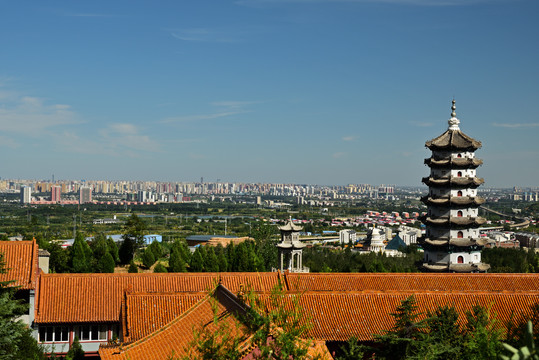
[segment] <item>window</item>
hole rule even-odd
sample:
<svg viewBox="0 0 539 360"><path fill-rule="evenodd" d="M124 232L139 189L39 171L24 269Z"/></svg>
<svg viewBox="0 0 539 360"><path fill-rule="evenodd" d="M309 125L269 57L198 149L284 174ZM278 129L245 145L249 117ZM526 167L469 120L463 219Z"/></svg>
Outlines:
<svg viewBox="0 0 539 360"><path fill-rule="evenodd" d="M459 210L457 213L457 217L462 217L463 216L463 212Z"/></svg>
<svg viewBox="0 0 539 360"><path fill-rule="evenodd" d="M65 342L69 341L69 332L67 326L39 326L39 342Z"/></svg>
<svg viewBox="0 0 539 360"><path fill-rule="evenodd" d="M459 190L457 193L457 195L458 197L462 197L463 195L462 191Z"/></svg>
<svg viewBox="0 0 539 360"><path fill-rule="evenodd" d="M459 153L457 156L458 158L462 158L462 154Z"/></svg>
<svg viewBox="0 0 539 360"><path fill-rule="evenodd" d="M457 238L463 238L463 232L462 231L458 231L457 236Z"/></svg>
<svg viewBox="0 0 539 360"><path fill-rule="evenodd" d="M462 256L458 256L457 259L457 263L461 264L464 263L464 257Z"/></svg>
<svg viewBox="0 0 539 360"><path fill-rule="evenodd" d="M460 170L457 174L457 177L462 177L462 173Z"/></svg>
<svg viewBox="0 0 539 360"><path fill-rule="evenodd" d="M102 340L106 341L108 333L108 325L85 325L81 327L80 325L78 334L81 341L97 341Z"/></svg>

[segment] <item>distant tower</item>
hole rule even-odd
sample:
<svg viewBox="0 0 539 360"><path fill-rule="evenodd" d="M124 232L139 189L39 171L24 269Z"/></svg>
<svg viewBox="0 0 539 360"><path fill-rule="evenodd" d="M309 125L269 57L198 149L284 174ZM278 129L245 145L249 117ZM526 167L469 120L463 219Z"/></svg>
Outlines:
<svg viewBox="0 0 539 360"><path fill-rule="evenodd" d="M22 186L20 189L20 203L23 204L27 204L31 203L31 187L29 186Z"/></svg>
<svg viewBox="0 0 539 360"><path fill-rule="evenodd" d="M80 187L79 194L79 204L91 203L92 201L92 189L89 187Z"/></svg>
<svg viewBox="0 0 539 360"><path fill-rule="evenodd" d="M61 186L52 186L51 189L51 200L53 203L57 203L61 201Z"/></svg>
<svg viewBox="0 0 539 360"><path fill-rule="evenodd" d="M367 239L368 243L369 241L369 246L368 250L371 252L384 252L385 250L385 242L384 244L385 237L382 231L374 226L369 232Z"/></svg>
<svg viewBox="0 0 539 360"><path fill-rule="evenodd" d="M309 268L304 268L302 262L302 249L306 246L299 239L299 233L303 228L292 223L291 218L287 224L278 228L281 232L281 243L277 244L280 260L280 271L288 270L291 272L309 272Z"/></svg>
<svg viewBox="0 0 539 360"><path fill-rule="evenodd" d="M490 266L481 262L481 251L486 242L479 237L479 226L486 222L484 218L478 216L478 208L485 200L477 195L477 187L485 181L476 177L476 168L482 164L482 160L475 158L474 152L481 147L481 142L466 135L459 128L460 121L456 118L455 108L455 99L452 103L452 111L448 130L436 138L426 142L426 146L432 151L432 156L424 161L430 168L430 176L422 180L429 188L429 194L421 199L427 206L427 215L422 219L426 226L426 235L423 241L425 268L430 271L453 272L486 272Z"/></svg>

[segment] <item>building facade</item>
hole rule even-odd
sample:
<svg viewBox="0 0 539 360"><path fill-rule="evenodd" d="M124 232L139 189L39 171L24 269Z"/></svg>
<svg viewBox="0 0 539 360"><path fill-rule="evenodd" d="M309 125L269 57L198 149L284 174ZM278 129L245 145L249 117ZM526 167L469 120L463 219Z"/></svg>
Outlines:
<svg viewBox="0 0 539 360"><path fill-rule="evenodd" d="M92 188L88 187L80 187L79 192L79 202L80 204L91 203L92 201Z"/></svg>
<svg viewBox="0 0 539 360"><path fill-rule="evenodd" d="M483 179L476 177L476 168L482 164L482 160L475 158L475 151L481 147L482 143L466 135L459 128L460 121L456 117L455 108L455 103L453 99L451 117L448 122L449 126L447 131L435 138L426 142L425 146L432 151L432 156L424 161L430 167L430 176L423 178L423 182L429 187L428 195L421 199L427 206L427 215L422 219L426 227L426 234L422 245L425 251L424 266L428 271L471 272L483 272L488 270L489 266L481 262L481 249L486 243L485 239L480 238L479 228L486 220L478 215L478 208L485 200L477 195L477 187L483 183Z"/></svg>
<svg viewBox="0 0 539 360"><path fill-rule="evenodd" d="M20 189L20 200L21 204L30 204L31 202L31 193L32 195L31 187L29 186L22 186Z"/></svg>

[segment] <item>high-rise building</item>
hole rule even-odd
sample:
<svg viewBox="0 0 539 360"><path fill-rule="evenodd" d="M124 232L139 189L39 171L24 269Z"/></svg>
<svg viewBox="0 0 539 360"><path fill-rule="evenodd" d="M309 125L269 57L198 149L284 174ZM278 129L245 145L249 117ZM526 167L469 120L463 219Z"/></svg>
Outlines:
<svg viewBox="0 0 539 360"><path fill-rule="evenodd" d="M31 192L32 194L31 187L29 186L22 186L20 189L20 200L21 204L27 204L31 203Z"/></svg>
<svg viewBox="0 0 539 360"><path fill-rule="evenodd" d="M57 203L61 201L61 186L52 186L51 189L51 201L55 203Z"/></svg>
<svg viewBox="0 0 539 360"><path fill-rule="evenodd" d="M430 168L430 176L423 178L423 182L429 187L429 194L421 199L427 206L427 215L422 218L426 226L426 234L423 241L425 268L430 271L453 272L486 272L490 266L481 262L481 251L486 241L480 237L479 228L486 220L478 215L478 208L485 200L477 195L477 187L485 181L476 177L476 168L482 164L482 160L475 158L475 151L481 147L481 142L469 137L460 130L455 111L455 103L453 99L451 117L448 122L449 126L447 131L435 138L426 142L425 146L432 151L432 156L424 161Z"/></svg>
<svg viewBox="0 0 539 360"><path fill-rule="evenodd" d="M79 194L79 204L91 203L92 201L92 189L89 187L80 187Z"/></svg>

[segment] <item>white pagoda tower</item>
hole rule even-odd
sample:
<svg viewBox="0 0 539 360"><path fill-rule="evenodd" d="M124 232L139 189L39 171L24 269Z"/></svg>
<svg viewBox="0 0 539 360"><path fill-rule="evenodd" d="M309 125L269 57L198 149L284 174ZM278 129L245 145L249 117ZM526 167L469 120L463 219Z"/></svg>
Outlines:
<svg viewBox="0 0 539 360"><path fill-rule="evenodd" d="M309 272L309 268L303 267L302 258L302 251L305 246L306 245L299 240L299 233L303 228L294 224L290 218L289 222L283 226L279 227L281 234L281 242L277 245L280 257L280 268L281 272L287 270L291 272L298 272L302 273Z"/></svg>
<svg viewBox="0 0 539 360"><path fill-rule="evenodd" d="M479 226L486 222L484 218L478 216L478 208L485 200L477 195L477 187L485 181L476 177L476 168L482 164L482 160L475 158L474 152L481 147L481 142L469 137L460 130L455 111L455 100L453 100L451 117L448 122L449 126L447 131L435 138L426 142L425 146L432 151L432 156L424 161L430 168L430 176L421 179L429 188L429 194L421 199L427 206L427 215L423 217L423 221L426 226L426 235L422 242L424 250L424 268L430 271L451 272L486 272L490 266L481 262L481 249L487 242L479 237Z"/></svg>

